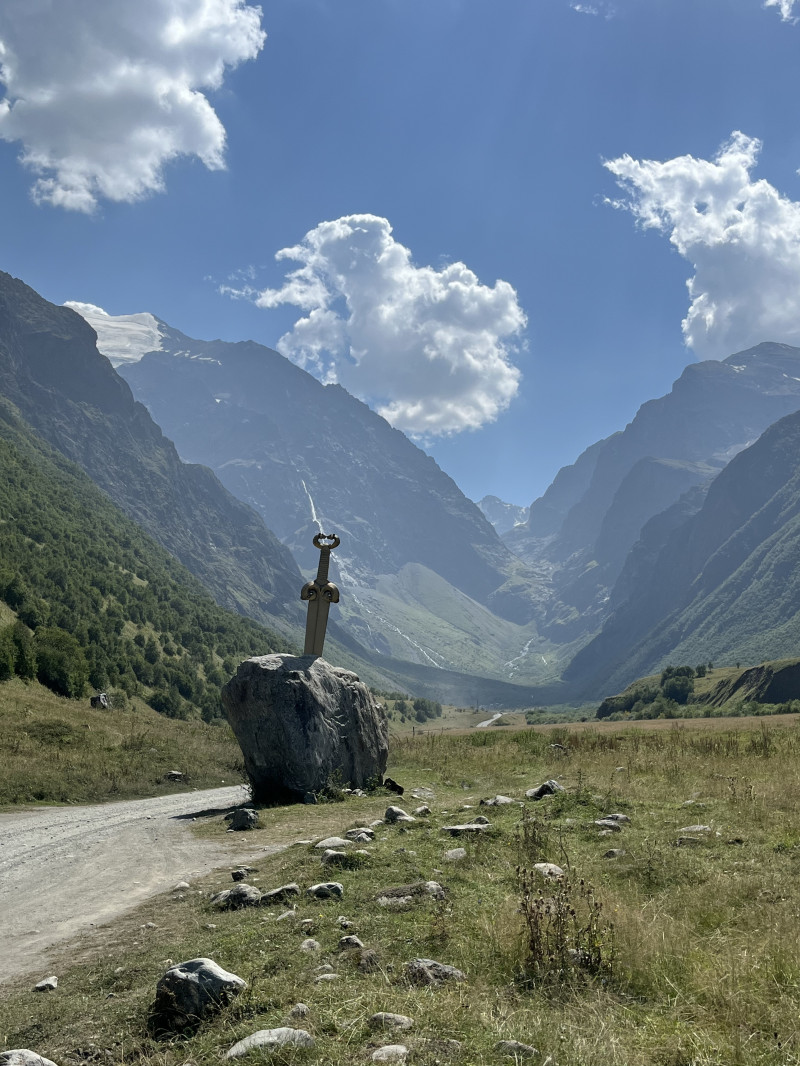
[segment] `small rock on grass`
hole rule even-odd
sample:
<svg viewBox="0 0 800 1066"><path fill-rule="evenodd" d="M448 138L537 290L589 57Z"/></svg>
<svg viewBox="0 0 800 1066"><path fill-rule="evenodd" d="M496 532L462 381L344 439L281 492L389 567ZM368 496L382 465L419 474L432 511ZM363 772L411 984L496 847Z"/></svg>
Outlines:
<svg viewBox="0 0 800 1066"><path fill-rule="evenodd" d="M14 1049L0 1053L0 1066L57 1066L51 1060L27 1049Z"/></svg>
<svg viewBox="0 0 800 1066"><path fill-rule="evenodd" d="M462 860L467 857L467 852L465 848L454 848L445 852L444 858L448 861L454 862Z"/></svg>
<svg viewBox="0 0 800 1066"><path fill-rule="evenodd" d="M679 828L678 833L712 833L712 826L698 824Z"/></svg>
<svg viewBox="0 0 800 1066"><path fill-rule="evenodd" d="M259 816L258 812L251 808L241 808L234 812L233 816L230 821L229 831L236 831L251 830L257 828L259 821Z"/></svg>
<svg viewBox="0 0 800 1066"><path fill-rule="evenodd" d="M39 982L34 986L34 990L40 992L48 992L56 989L58 984L58 979L56 975L52 975L47 978Z"/></svg>
<svg viewBox="0 0 800 1066"><path fill-rule="evenodd" d="M285 903L300 896L300 889L297 883L293 882L268 891L262 894L259 905L266 906L279 903Z"/></svg>
<svg viewBox="0 0 800 1066"><path fill-rule="evenodd" d="M372 1062L404 1062L408 1054L408 1049L405 1045L397 1044L395 1045L387 1045L377 1049L372 1053Z"/></svg>
<svg viewBox="0 0 800 1066"><path fill-rule="evenodd" d="M336 836L331 836L320 841L314 845L315 849L322 850L337 849L350 846L351 840Z"/></svg>
<svg viewBox="0 0 800 1066"><path fill-rule="evenodd" d="M527 1058L539 1055L539 1051L534 1046L526 1044L516 1040L502 1040L495 1045L495 1049L501 1053L508 1056L518 1058Z"/></svg>
<svg viewBox="0 0 800 1066"><path fill-rule="evenodd" d="M384 817L387 824L407 823L415 821L415 818L410 815L402 809L396 806L390 806L386 809Z"/></svg>
<svg viewBox="0 0 800 1066"><path fill-rule="evenodd" d="M618 813L612 813L604 816L604 820L611 820L623 824L630 824L631 820L629 816L623 813L616 812Z"/></svg>
<svg viewBox="0 0 800 1066"><path fill-rule="evenodd" d="M447 980L463 981L467 976L460 970L453 966L429 959L417 958L406 963L404 968L406 976L412 983L423 985L434 985Z"/></svg>
<svg viewBox="0 0 800 1066"><path fill-rule="evenodd" d="M259 889L244 882L240 882L230 889L226 889L211 897L211 905L220 909L233 910L257 905L261 902L262 894Z"/></svg>
<svg viewBox="0 0 800 1066"><path fill-rule="evenodd" d="M343 896L343 887L341 883L335 882L327 882L311 886L306 890L308 895L318 899L336 898L340 900Z"/></svg>
<svg viewBox="0 0 800 1066"><path fill-rule="evenodd" d="M256 1048L274 1049L285 1046L308 1047L313 1047L315 1043L314 1038L305 1030L286 1027L281 1027L273 1029L260 1030L243 1039L230 1048L225 1057L230 1059L239 1057Z"/></svg>
<svg viewBox="0 0 800 1066"><path fill-rule="evenodd" d="M407 1016L400 1014L388 1012L377 1012L370 1017L367 1023L370 1028L374 1030L385 1029L394 1029L407 1030L412 1028L414 1024L413 1019Z"/></svg>
<svg viewBox="0 0 800 1066"><path fill-rule="evenodd" d="M564 874L564 870L556 864L544 862L534 864L533 868L543 877L550 880L563 878Z"/></svg>
<svg viewBox="0 0 800 1066"><path fill-rule="evenodd" d="M566 791L555 779L550 779L542 784L534 788L527 790L525 794L528 799L536 801L543 799L543 797Z"/></svg>
<svg viewBox="0 0 800 1066"><path fill-rule="evenodd" d="M622 826L617 821L612 819L603 818L601 819L596 819L593 824L603 831L610 832L622 832Z"/></svg>
<svg viewBox="0 0 800 1066"><path fill-rule="evenodd" d="M316 940L312 938L307 938L300 944L300 950L307 953L314 953L321 950L321 944Z"/></svg>
<svg viewBox="0 0 800 1066"><path fill-rule="evenodd" d="M455 837L457 836L472 835L480 833L490 827L488 822L479 822L475 819L473 822L442 827L441 831Z"/></svg>
<svg viewBox="0 0 800 1066"><path fill-rule="evenodd" d="M626 854L625 849L609 849L601 856L605 859L616 859L621 857Z"/></svg>
<svg viewBox="0 0 800 1066"><path fill-rule="evenodd" d="M431 813L431 808L426 805L422 805L415 809L413 813L415 817L428 817Z"/></svg>
<svg viewBox="0 0 800 1066"><path fill-rule="evenodd" d="M151 1025L158 1031L179 1031L192 1025L206 1014L225 1005L248 985L242 978L225 970L210 958L198 958L183 962L168 969L157 984L155 1001L150 1012Z"/></svg>
<svg viewBox="0 0 800 1066"><path fill-rule="evenodd" d="M314 981L315 984L321 984L335 981L339 979L339 975L335 973L323 973L316 977Z"/></svg>
<svg viewBox="0 0 800 1066"><path fill-rule="evenodd" d="M487 799L481 799L480 804L482 806L503 806L513 804L514 800L510 797L498 794L495 797Z"/></svg>
<svg viewBox="0 0 800 1066"><path fill-rule="evenodd" d="M289 1012L289 1018L294 1019L305 1018L310 1014L310 1010L308 1006L302 1002L298 1002L293 1006Z"/></svg>
<svg viewBox="0 0 800 1066"><path fill-rule="evenodd" d="M187 881L183 880L178 882L173 886L172 891L175 892L187 891L190 887L190 885Z"/></svg>
<svg viewBox="0 0 800 1066"><path fill-rule="evenodd" d="M346 831L345 835L348 839L353 840L360 841L361 836L365 835L371 839L373 839L375 834L373 829L369 827L356 827L356 828Z"/></svg>
<svg viewBox="0 0 800 1066"><path fill-rule="evenodd" d="M347 935L340 938L338 945L339 951L345 951L357 949L363 949L364 945L360 938L356 935Z"/></svg>

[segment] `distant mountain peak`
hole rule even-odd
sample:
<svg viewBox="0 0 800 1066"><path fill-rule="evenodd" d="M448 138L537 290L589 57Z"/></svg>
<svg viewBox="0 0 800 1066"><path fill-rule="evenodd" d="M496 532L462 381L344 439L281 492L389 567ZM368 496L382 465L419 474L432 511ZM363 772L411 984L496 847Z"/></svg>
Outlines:
<svg viewBox="0 0 800 1066"><path fill-rule="evenodd" d="M115 368L123 364L138 362L147 352L163 350L164 324L149 312L115 316L110 315L99 306L79 301L66 301L65 305L80 314L96 332L98 350L107 357Z"/></svg>

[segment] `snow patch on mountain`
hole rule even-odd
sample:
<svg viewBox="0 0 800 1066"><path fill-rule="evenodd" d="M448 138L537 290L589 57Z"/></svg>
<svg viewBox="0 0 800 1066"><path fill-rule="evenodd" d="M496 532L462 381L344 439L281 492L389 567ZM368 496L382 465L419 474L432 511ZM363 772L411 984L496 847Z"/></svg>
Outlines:
<svg viewBox="0 0 800 1066"><path fill-rule="evenodd" d="M97 346L99 351L108 358L114 367L127 363L138 362L147 352L163 350L162 335L162 325L157 318L150 313L145 312L128 315L112 316L100 307L92 304L75 301L66 301L65 305L79 313L95 330L98 337Z"/></svg>

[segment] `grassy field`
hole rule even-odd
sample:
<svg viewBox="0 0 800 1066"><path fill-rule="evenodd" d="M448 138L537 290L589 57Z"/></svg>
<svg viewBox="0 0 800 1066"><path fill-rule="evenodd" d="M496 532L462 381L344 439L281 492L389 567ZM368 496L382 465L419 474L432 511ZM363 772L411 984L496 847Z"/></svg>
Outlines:
<svg viewBox="0 0 800 1066"><path fill-rule="evenodd" d="M379 825L363 865L330 872L307 843L263 859L247 880L265 890L296 879L302 887L333 878L345 887L341 902L299 901L295 918L275 921L282 907L219 912L210 907L209 894L233 883L225 870L174 898L157 898L55 965L60 984L53 994L32 993L33 979L2 987L0 1042L4 1048L28 1047L60 1063L98 1061L169 1066L217 1064L236 1041L257 1030L293 1023L313 1033L316 1048L252 1053L246 1061L336 1066L367 1063L379 1045L404 1042L410 1063L498 1064L515 1060L496 1047L499 1040L519 1040L540 1050L531 1062L578 1066L788 1066L800 1062L800 776L800 729L795 718L611 724L396 737L389 772L408 789L400 805L410 810L425 801L432 812L406 827ZM147 1017L157 981L169 962L208 955L249 982L245 994L190 1035L158 1040L148 1034ZM379 818L392 797L375 795L317 807L271 808L251 836L253 844L275 840L285 823L308 840ZM464 981L422 988L407 981L403 965L415 957L428 957L464 970ZM432 879L445 887L444 900L425 898L399 910L378 905L380 889ZM376 1011L400 1012L415 1020L407 1034L374 1033L366 1021ZM465 843L442 832L442 827L483 812L492 828ZM566 791L533 803L524 791L554 776ZM631 818L621 831L603 837L593 821L614 812ZM531 872L536 862L556 862L566 873L562 882L546 882ZM358 934L373 965L358 967L363 953L339 951L340 936ZM480 800L500 792L515 799L511 806L477 808ZM328 963L338 977L315 984L315 967ZM310 1007L305 1021L286 1021L296 1001ZM309 935L322 946L314 955L299 949ZM217 820L201 830L221 838L226 826ZM467 855L448 862L445 852L464 843ZM414 788L431 790L429 799L412 798ZM460 1055L447 1041L460 1041Z"/></svg>
<svg viewBox="0 0 800 1066"><path fill-rule="evenodd" d="M182 721L165 718L137 699L126 700L124 709L92 710L88 701L61 698L39 684L13 680L0 684L0 806L36 803L86 803L151 796L175 791L176 786L163 780L170 769L185 773L184 787L206 788L242 782L242 754L227 724L207 725L201 721Z"/></svg>

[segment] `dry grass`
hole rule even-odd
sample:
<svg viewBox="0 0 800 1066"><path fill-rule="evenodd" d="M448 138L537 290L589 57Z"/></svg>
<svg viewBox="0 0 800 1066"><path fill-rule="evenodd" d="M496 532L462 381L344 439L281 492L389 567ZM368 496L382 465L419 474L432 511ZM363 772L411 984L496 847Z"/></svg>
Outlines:
<svg viewBox="0 0 800 1066"><path fill-rule="evenodd" d="M437 735L395 740L390 773L404 784L434 789L433 814L407 828L381 826L367 866L336 873L346 892L342 903L299 902L298 915L310 918L322 952L312 959L298 948L307 932L263 909L216 914L207 895L230 881L225 873L193 886L184 899L160 898L98 935L81 961L60 963L58 992L44 996L29 992L31 981L5 987L0 1037L5 1047L30 1047L62 1064L109 1051L108 1061L169 1066L216 1064L234 1041L256 1030L285 1024L292 1003L307 1002L315 1050L278 1053L269 1062L355 1066L369 1061L375 1045L400 1039L412 1046L411 1063L448 1062L443 1045L421 1045L421 1038L461 1040L464 1063L507 1063L494 1046L499 1039L522 1039L562 1066L785 1066L800 1063L800 946L798 936L800 909L800 732L796 720L735 720L496 731L456 737ZM516 866L552 861L591 883L615 932L601 932L613 954L612 970L543 976L528 956ZM156 1042L146 1034L147 1009L166 961L209 955L250 982L246 995L191 1036ZM312 807L268 810L252 842L270 843L282 833L316 837L367 821L391 796ZM264 889L295 879L303 886L327 878L317 853L305 845L261 861L254 879ZM485 808L493 830L467 845L467 859L449 864L443 852L459 843L441 833L441 825L477 814L459 808L500 792L520 801L511 807ZM378 888L434 878L448 889L445 901L428 900L401 911L382 909L373 899ZM467 982L430 989L408 985L402 964L414 956L432 957L464 969ZM337 950L340 914L379 957L379 968L366 974ZM416 1022L408 1038L372 1035L365 1020L378 1009L409 1014ZM525 789L551 777L560 778L567 791L534 804L523 799ZM616 811L632 819L621 832L602 838L592 820ZM313 966L329 961L340 977L328 986L313 984ZM602 858L608 848L625 849L621 858ZM222 834L225 825L214 821L203 831ZM711 831L687 832L692 824L709 825ZM681 836L698 842L678 846Z"/></svg>

